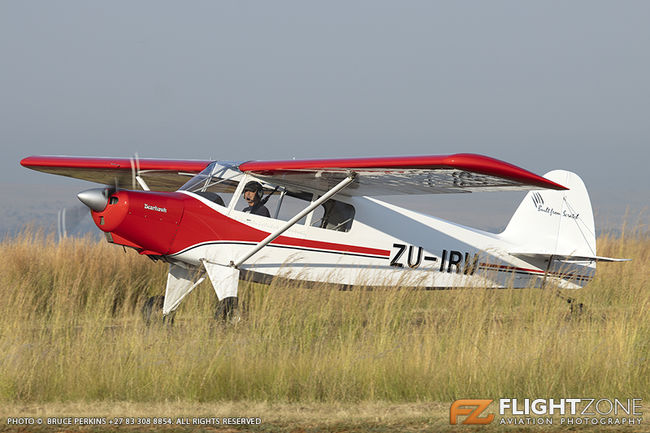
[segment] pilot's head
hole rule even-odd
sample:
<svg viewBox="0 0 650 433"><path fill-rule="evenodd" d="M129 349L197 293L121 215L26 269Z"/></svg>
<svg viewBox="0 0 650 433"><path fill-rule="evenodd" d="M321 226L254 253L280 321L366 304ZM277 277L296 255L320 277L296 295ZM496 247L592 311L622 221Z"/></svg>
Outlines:
<svg viewBox="0 0 650 433"><path fill-rule="evenodd" d="M250 181L245 185L243 194L245 199L248 203L250 207L261 200L263 196L263 189L262 185L258 182L254 181Z"/></svg>

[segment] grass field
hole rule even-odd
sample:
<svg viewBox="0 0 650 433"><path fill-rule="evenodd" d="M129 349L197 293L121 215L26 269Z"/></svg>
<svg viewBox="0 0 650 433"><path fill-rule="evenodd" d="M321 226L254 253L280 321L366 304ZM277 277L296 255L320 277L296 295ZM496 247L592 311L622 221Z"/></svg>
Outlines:
<svg viewBox="0 0 650 433"><path fill-rule="evenodd" d="M231 325L214 321L215 294L205 282L180 307L173 326L158 324L147 327L140 316L140 305L149 296L162 293L167 267L105 243L73 238L57 244L50 238L28 232L2 243L4 259L0 265L0 400L2 417L67 413L71 416L199 416L203 413L262 417L267 424L256 429L274 431L301 424L305 429L360 430L372 424L377 432L396 428L413 431L467 428L448 425L449 403L460 398L642 398L644 407L650 398L650 277L648 233L637 232L616 238L600 237L598 255L632 258L630 263L599 264L596 279L583 290L557 293L556 289L431 291L399 289L337 291L327 287L243 284L240 288L242 321ZM582 314L570 314L568 295L585 306ZM2 419L0 428L11 430Z"/></svg>

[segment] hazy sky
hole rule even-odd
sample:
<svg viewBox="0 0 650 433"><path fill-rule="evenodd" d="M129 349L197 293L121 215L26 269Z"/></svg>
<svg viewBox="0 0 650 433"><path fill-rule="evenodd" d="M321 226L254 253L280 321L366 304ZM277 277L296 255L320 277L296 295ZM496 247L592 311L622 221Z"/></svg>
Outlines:
<svg viewBox="0 0 650 433"><path fill-rule="evenodd" d="M0 145L3 151L0 169L2 200L17 212L29 204L75 201L74 193L91 184L36 173L18 166L20 158L34 154L129 156L137 152L143 157L209 158L234 160L475 152L499 158L541 174L559 167L577 172L589 188L598 224L617 225L627 206L634 217L650 202L648 165L650 136L650 4L646 1L474 1L330 1L317 3L302 1L18 1L4 0L0 2ZM469 206L480 202L481 212L457 206L454 198L437 196L418 201L416 207L486 227L513 211L520 196L486 193L458 200Z"/></svg>

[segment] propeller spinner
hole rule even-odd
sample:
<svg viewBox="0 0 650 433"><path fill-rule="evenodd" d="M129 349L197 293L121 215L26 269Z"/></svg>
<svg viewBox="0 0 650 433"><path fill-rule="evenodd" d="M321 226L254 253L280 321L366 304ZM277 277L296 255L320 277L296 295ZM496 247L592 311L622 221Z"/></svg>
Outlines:
<svg viewBox="0 0 650 433"><path fill-rule="evenodd" d="M109 188L94 188L92 189L85 190L77 194L77 196L80 201L91 209L97 212L101 212L105 210L108 203L108 197L114 192Z"/></svg>

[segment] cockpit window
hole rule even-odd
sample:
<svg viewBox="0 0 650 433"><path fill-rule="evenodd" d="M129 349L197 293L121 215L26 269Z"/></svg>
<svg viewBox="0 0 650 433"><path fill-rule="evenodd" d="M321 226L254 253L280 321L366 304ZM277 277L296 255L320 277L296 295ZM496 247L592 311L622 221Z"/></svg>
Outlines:
<svg viewBox="0 0 650 433"><path fill-rule="evenodd" d="M248 206L243 197L232 197L241 181L250 181L245 175L238 170L238 163L215 161L181 187L178 191L186 191L194 193L222 206L227 206L235 198L235 210L241 210ZM309 192L290 190L260 181L263 186L263 203L268 210L271 218L287 221L319 197ZM355 213L354 206L337 200L331 199L318 207L309 215L300 220L298 224L307 224L312 227L345 232L350 231Z"/></svg>
<svg viewBox="0 0 650 433"><path fill-rule="evenodd" d="M242 176L240 172L236 170L234 165L223 165L228 163L213 162L201 172L195 176L182 186L179 190L194 192L203 192L207 191L218 192L226 192L230 193L234 192Z"/></svg>
<svg viewBox="0 0 650 433"><path fill-rule="evenodd" d="M201 172L191 179L178 190L181 191L187 191L195 193L204 197L222 206L229 201L243 175L236 168L237 164L218 161L212 163Z"/></svg>

